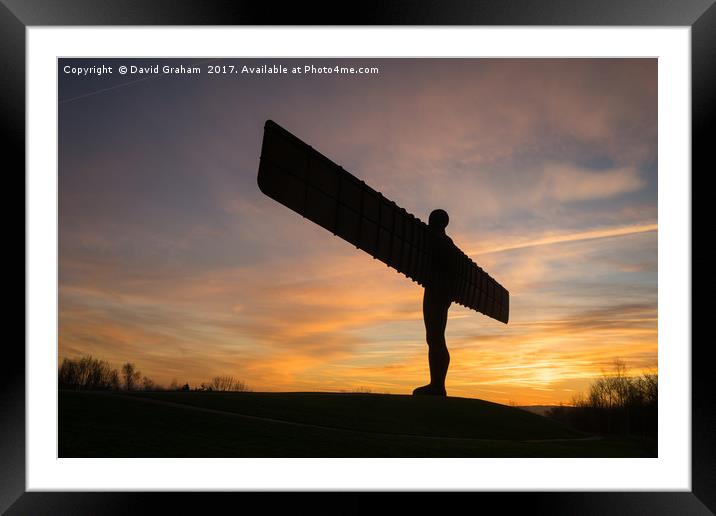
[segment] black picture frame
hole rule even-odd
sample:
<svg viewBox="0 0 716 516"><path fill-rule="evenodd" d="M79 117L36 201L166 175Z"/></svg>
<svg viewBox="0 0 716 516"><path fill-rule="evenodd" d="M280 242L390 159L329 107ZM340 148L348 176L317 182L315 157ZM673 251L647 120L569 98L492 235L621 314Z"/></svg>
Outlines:
<svg viewBox="0 0 716 516"><path fill-rule="evenodd" d="M363 1L350 10L342 3L286 3L213 0L0 0L0 81L2 122L5 127L3 146L4 162L16 164L4 167L5 177L20 178L25 162L25 32L28 27L78 25L472 25L591 26L689 26L691 30L692 116L692 193L694 180L716 169L708 134L713 129L716 110L716 7L713 0L603 0L576 3L572 0L491 0L427 1L391 0ZM333 493L330 501L325 493L280 494L254 493L135 493L25 492L25 347L17 340L6 338L3 373L0 378L0 510L12 514L132 514L160 510L164 513L202 513L225 503L238 510L260 503L265 511L286 510L339 513L364 512L384 503L381 493ZM709 343L691 338L692 369L692 490L688 492L598 492L452 493L450 504L454 509L465 505L477 511L498 503L501 512L528 511L549 514L712 514L716 512L716 400L709 381L712 366L708 358ZM426 493L399 494L402 513L426 507ZM26 260L23 234L23 252L6 252L13 261ZM13 197L25 189L23 179L21 189L7 188ZM703 224L692 216L692 232Z"/></svg>

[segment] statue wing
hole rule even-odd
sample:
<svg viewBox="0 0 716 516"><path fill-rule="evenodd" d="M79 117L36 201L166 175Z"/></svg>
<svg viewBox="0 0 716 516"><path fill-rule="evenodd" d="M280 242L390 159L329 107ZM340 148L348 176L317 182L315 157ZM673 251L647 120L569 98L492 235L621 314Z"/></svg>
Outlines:
<svg viewBox="0 0 716 516"><path fill-rule="evenodd" d="M429 241L429 228L425 223L351 174L274 122L269 119L265 124L258 177L258 186L263 193L362 250L423 286L430 281L431 251ZM503 322L508 323L510 293L453 244L451 251L456 273L454 301Z"/></svg>

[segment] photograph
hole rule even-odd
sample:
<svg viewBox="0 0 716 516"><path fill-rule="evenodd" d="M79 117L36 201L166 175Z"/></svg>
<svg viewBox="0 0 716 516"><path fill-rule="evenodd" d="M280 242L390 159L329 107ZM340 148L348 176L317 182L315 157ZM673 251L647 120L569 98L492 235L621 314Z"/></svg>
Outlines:
<svg viewBox="0 0 716 516"><path fill-rule="evenodd" d="M6 161L24 169L24 343L9 345L0 396L0 512L7 515L201 513L212 503L275 512L365 513L394 493L404 512L489 501L508 514L714 514L714 401L707 347L698 336L698 272L692 258L702 223L692 210L705 171L713 169L715 0L601 0L595 3L475 0L415 5L387 0L346 11L319 4L286 5L178 0L169 5L149 0L140 5L86 0L0 0L0 64Z"/></svg>
<svg viewBox="0 0 716 516"><path fill-rule="evenodd" d="M324 458L658 458L659 438L658 195L659 61L656 57L572 58L458 58L58 57L57 62L57 449L59 458Z"/></svg>

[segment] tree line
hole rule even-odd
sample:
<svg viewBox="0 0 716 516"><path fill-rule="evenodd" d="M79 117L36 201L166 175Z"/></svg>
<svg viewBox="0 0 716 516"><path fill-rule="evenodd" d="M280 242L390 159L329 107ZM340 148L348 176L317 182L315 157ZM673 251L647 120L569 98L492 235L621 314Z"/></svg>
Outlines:
<svg viewBox="0 0 716 516"><path fill-rule="evenodd" d="M640 375L629 375L625 362L616 360L612 371L605 373L593 381L587 392L574 397L571 404L552 408L547 415L580 430L593 433L605 434L635 435L656 438L658 434L658 373L645 372Z"/></svg>
<svg viewBox="0 0 716 516"><path fill-rule="evenodd" d="M223 375L215 376L210 380L192 388L188 382L181 385L174 379L168 387L162 386L149 377L142 374L132 362L123 363L119 370L111 366L107 361L95 358L90 355L86 355L78 358L64 358L58 370L58 385L59 389L88 390L163 391L191 391L247 392L250 390L245 382L239 380L230 375Z"/></svg>

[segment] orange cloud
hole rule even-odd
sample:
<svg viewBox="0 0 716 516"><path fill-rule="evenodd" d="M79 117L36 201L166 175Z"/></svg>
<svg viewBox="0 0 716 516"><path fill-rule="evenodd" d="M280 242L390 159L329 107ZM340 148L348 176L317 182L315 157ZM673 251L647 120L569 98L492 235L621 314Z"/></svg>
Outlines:
<svg viewBox="0 0 716 516"><path fill-rule="evenodd" d="M267 288L268 281L253 270L229 270L224 274L212 273L214 288L203 287L206 278L193 280L182 289L172 285L172 294L178 301L173 305L161 292L149 291L142 297L112 297L100 291L62 289L60 331L61 357L88 351L118 364L125 360L135 360L142 371L165 384L175 378L195 385L217 374L235 374L256 390L347 390L363 387L378 392L407 393L427 379L427 366L418 287L378 263L346 259L346 264L355 265L356 269L328 268L323 275L308 267L305 272L309 280L298 281L287 273ZM616 357L625 359L634 367L653 367L656 355L656 307L651 305L624 305L576 312L557 318L525 319L517 300L514 321L506 327L460 307L451 308L447 336L453 359L448 381L451 394L478 397L501 402L548 403L567 401ZM232 296L241 292L242 309L236 313L229 302L222 311L217 301Z"/></svg>

